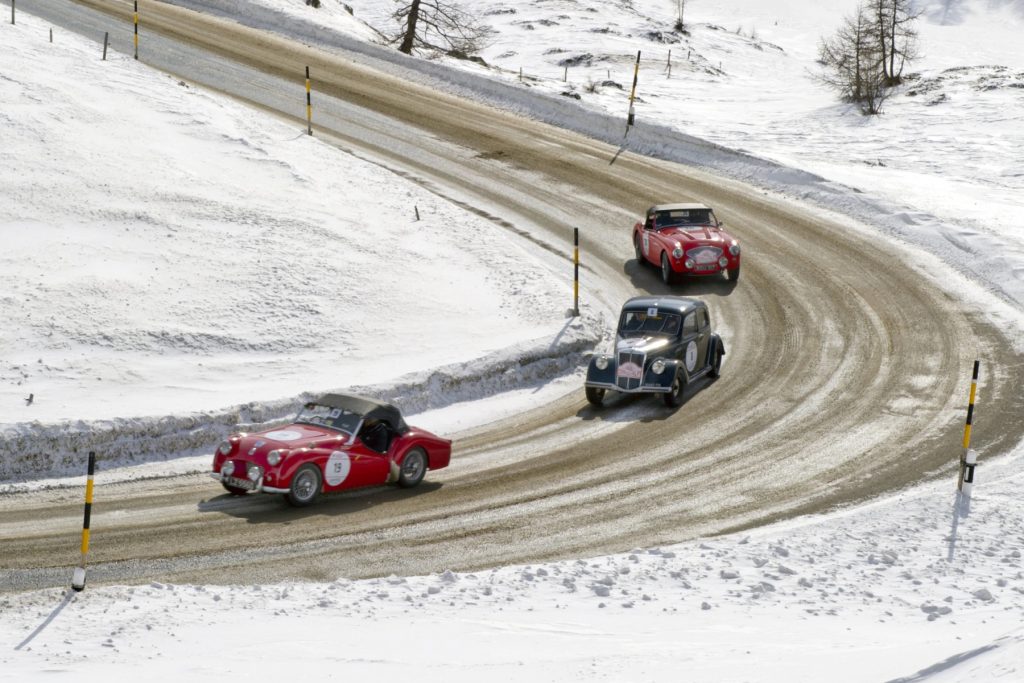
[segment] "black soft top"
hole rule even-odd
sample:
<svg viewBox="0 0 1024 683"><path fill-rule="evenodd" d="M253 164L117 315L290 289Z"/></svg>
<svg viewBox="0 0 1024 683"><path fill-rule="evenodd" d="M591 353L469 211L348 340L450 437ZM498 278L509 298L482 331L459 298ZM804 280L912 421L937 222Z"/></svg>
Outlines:
<svg viewBox="0 0 1024 683"><path fill-rule="evenodd" d="M327 394L315 400L314 404L345 410L361 415L364 420L374 419L386 422L396 431L402 433L408 429L399 409L392 404L366 397L348 394Z"/></svg>
<svg viewBox="0 0 1024 683"><path fill-rule="evenodd" d="M622 307L623 311L630 310L645 310L653 307L663 311L677 313L683 315L699 307L705 307L705 303L700 300L686 297L670 296L643 296L632 298L626 301Z"/></svg>

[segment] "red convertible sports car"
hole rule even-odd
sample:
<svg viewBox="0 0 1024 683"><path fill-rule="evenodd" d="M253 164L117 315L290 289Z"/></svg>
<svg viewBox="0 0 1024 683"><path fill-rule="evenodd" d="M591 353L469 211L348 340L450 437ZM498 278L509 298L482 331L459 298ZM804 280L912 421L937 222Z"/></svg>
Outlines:
<svg viewBox="0 0 1024 683"><path fill-rule="evenodd" d="M427 470L446 467L450 461L451 441L406 424L398 408L390 404L354 395L329 394L305 405L290 425L250 434L234 434L220 444L214 456L212 474L232 496L256 492L283 494L294 507L310 505L320 493L395 482L400 487L414 487L421 482Z"/></svg>
<svg viewBox="0 0 1024 683"><path fill-rule="evenodd" d="M725 272L730 281L737 281L740 274L740 245L722 226L710 208L702 204L690 203L654 205L647 212L645 222L635 224L633 231L633 242L638 263L650 262L660 268L663 282L668 284L679 275L693 276L716 275Z"/></svg>

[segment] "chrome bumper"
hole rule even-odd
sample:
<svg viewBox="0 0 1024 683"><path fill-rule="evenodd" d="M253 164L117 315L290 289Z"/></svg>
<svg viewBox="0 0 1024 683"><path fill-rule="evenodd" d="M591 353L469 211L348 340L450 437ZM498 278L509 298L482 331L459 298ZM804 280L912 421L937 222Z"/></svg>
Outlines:
<svg viewBox="0 0 1024 683"><path fill-rule="evenodd" d="M672 391L671 386L665 387L654 385L641 385L632 389L626 389L621 387L616 384L588 381L584 383L586 387L600 388L614 391L626 394L653 393L669 393Z"/></svg>
<svg viewBox="0 0 1024 683"><path fill-rule="evenodd" d="M251 492L262 492L276 494L285 494L289 492L289 489L268 486L264 485L261 478ZM220 472L210 472L209 475L217 481L223 483L223 478Z"/></svg>

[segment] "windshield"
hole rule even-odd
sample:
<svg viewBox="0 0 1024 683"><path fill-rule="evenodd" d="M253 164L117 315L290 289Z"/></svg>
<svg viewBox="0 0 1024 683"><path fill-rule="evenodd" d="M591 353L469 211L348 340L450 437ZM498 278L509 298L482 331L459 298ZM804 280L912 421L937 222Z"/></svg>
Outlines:
<svg viewBox="0 0 1024 683"><path fill-rule="evenodd" d="M308 403L301 410L295 420L296 423L302 423L325 427L351 435L358 426L362 416L356 413L346 410L312 403Z"/></svg>
<svg viewBox="0 0 1024 683"><path fill-rule="evenodd" d="M631 310L623 311L619 326L619 337L632 337L656 335L675 336L680 332L681 316L673 313L663 313L649 309L645 311L635 311Z"/></svg>
<svg viewBox="0 0 1024 683"><path fill-rule="evenodd" d="M655 217L655 228L660 228L684 226L693 226L695 225L717 227L717 221L710 209L705 208L701 209L676 209L656 212Z"/></svg>

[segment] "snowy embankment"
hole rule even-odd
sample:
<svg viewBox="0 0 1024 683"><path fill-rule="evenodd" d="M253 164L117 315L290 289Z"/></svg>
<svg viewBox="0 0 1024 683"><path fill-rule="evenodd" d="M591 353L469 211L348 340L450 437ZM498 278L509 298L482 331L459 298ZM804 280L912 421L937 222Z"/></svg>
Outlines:
<svg viewBox="0 0 1024 683"><path fill-rule="evenodd" d="M479 217L439 199L419 186L307 136L299 128L169 78L115 53L101 62L93 44L60 32L52 45L46 41L47 26L26 15L4 32L17 47L0 55L0 121L4 129L1 222L4 248L0 261L6 284L0 300L4 352L0 358L0 481L79 473L85 452L96 449L105 468L208 451L237 423L285 419L304 398L333 390L353 390L393 400L411 414L542 381L575 370L606 328L601 311L589 305L579 320L564 317L571 298L571 263L536 249Z"/></svg>

